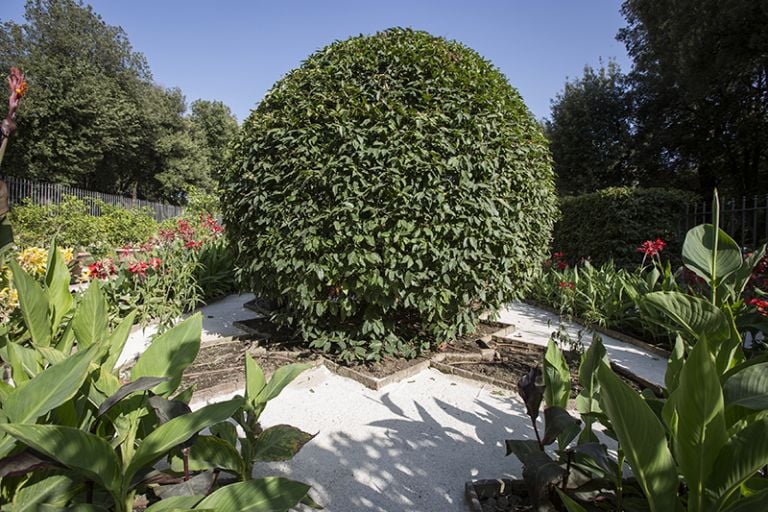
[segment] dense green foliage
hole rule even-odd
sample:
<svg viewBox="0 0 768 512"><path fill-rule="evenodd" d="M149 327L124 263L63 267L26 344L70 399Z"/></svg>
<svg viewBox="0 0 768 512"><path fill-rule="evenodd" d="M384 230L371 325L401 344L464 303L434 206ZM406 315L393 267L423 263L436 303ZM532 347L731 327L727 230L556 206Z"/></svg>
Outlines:
<svg viewBox="0 0 768 512"><path fill-rule="evenodd" d="M595 265L612 260L621 266L634 267L638 262L637 248L645 240L663 239L668 245L668 254L676 255L680 253L685 227L686 204L696 199L692 194L672 189L651 188L647 189L631 188L610 188L574 197L564 197L560 199L561 218L555 227L552 245L555 251L562 252L571 264L582 258L589 258Z"/></svg>
<svg viewBox="0 0 768 512"><path fill-rule="evenodd" d="M560 194L581 194L612 186L631 185L637 178L630 161L631 149L630 107L623 76L615 63L610 62L596 71L587 65L582 76L566 83L564 90L552 102L551 119L546 122L546 133L549 138L557 181L557 187Z"/></svg>
<svg viewBox="0 0 768 512"><path fill-rule="evenodd" d="M35 0L27 3L24 24L7 21L0 25L0 69L18 66L26 73L29 88L17 117L16 141L9 146L3 166L3 173L112 193L182 203L186 186L212 187L212 167L219 164L222 141L236 129L236 123L228 109L219 102L196 101L191 117L186 115L186 101L180 90L162 88L154 83L145 58L133 50L122 28L107 25L91 8L75 0ZM220 131L215 135L211 130L218 125Z"/></svg>
<svg viewBox="0 0 768 512"><path fill-rule="evenodd" d="M279 304L277 319L296 327L315 347L341 351L346 358L376 358L384 354L414 355L434 342L473 330L480 314L521 295L534 276L545 251L556 211L550 158L540 129L517 93L499 71L473 51L460 44L411 30L393 29L368 37L357 37L322 48L275 85L245 123L222 183L224 217L228 233L239 251L240 272L258 294Z"/></svg>
<svg viewBox="0 0 768 512"><path fill-rule="evenodd" d="M12 209L10 216L13 226L15 242L22 247L38 246L45 248L55 236L59 245L75 248L97 254L105 254L125 244L144 242L157 232L158 225L150 211L142 209L127 209L106 204L99 200L81 199L72 196L64 198L61 204L37 205L28 202ZM101 216L91 215L91 204L100 210Z"/></svg>

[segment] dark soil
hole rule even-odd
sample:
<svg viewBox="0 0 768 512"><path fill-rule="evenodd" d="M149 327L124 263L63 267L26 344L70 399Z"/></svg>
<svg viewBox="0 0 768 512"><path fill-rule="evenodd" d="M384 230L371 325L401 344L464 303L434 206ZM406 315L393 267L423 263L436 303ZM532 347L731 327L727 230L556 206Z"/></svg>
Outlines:
<svg viewBox="0 0 768 512"><path fill-rule="evenodd" d="M545 347L512 340L506 340L493 343L498 355L496 360L487 362L481 361L459 361L447 362L446 364L493 378L509 389L516 390L518 381L534 367L542 365L546 349ZM578 371L580 363L580 353L575 351L562 351L568 364L571 375L571 398L575 398L581 390L578 381ZM620 374L620 378L640 392L643 388L641 383Z"/></svg>
<svg viewBox="0 0 768 512"><path fill-rule="evenodd" d="M244 378L245 353L249 351L266 374L271 374L279 367L295 362L314 360L322 356L332 361L374 378L382 378L427 360L428 356L408 360L388 357L379 362L365 363L348 363L333 354L328 354L321 351L305 348L302 343L290 330L280 328L265 318L255 318L237 323L251 333L247 340L234 339L208 345L203 345L193 365L188 368L184 375L183 386L195 384L197 391L210 388L220 384ZM482 346L477 340L499 330L502 326L498 324L488 323L480 323L476 333L463 336L441 347L442 351L457 352L477 352Z"/></svg>

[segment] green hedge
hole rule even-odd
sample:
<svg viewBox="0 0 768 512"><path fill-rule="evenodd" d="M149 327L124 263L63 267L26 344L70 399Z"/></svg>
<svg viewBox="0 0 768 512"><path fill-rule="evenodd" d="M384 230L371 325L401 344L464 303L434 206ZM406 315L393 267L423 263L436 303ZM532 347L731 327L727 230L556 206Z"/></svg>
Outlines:
<svg viewBox="0 0 768 512"><path fill-rule="evenodd" d="M23 247L36 246L47 247L55 235L58 245L86 250L97 255L106 253L125 244L144 242L157 232L158 224L148 209L127 209L106 204L100 200L81 199L68 195L60 204L38 205L27 201L20 205L12 208L10 218L14 233L15 244ZM90 215L90 201L101 209L101 216Z"/></svg>
<svg viewBox="0 0 768 512"><path fill-rule="evenodd" d="M475 329L480 314L521 296L536 274L546 251L556 211L552 166L546 143L537 123L518 94L499 71L470 48L423 32L393 29L370 36L360 36L322 48L276 84L245 122L222 182L222 207L227 230L239 253L240 273L259 295L279 303L277 319L295 328L315 347L341 352L344 358L375 359L387 354L413 356L435 344Z"/></svg>
<svg viewBox="0 0 768 512"><path fill-rule="evenodd" d="M676 258L680 255L685 232L685 217L686 205L696 200L696 196L688 192L673 189L651 188L609 188L583 195L560 198L561 219L555 226L552 248L554 252L562 251L569 262L574 263L582 258L589 258L595 264L600 264L612 259L620 266L633 267L639 265L643 257L635 250L643 241L661 238L668 244L661 256Z"/></svg>

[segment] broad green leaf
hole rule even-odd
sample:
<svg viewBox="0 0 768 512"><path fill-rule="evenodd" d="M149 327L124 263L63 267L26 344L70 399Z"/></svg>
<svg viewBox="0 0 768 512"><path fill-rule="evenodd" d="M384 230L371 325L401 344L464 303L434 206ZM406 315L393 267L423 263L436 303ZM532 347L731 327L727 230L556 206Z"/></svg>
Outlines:
<svg viewBox="0 0 768 512"><path fill-rule="evenodd" d="M185 442L202 430L215 424L223 421L232 416L237 409L243 404L240 397L227 401L208 405L196 411L174 418L160 426L149 434L138 447L125 472L126 483L130 482L133 476L141 469L153 463L173 448Z"/></svg>
<svg viewBox="0 0 768 512"><path fill-rule="evenodd" d="M13 423L30 423L73 397L86 379L93 353L88 350L83 350L68 358L63 362L49 367L32 379L22 389L17 389L9 395L3 406L4 411Z"/></svg>
<svg viewBox="0 0 768 512"><path fill-rule="evenodd" d="M311 367L309 364L298 363L294 363L279 368L276 370L268 383L254 399L255 403L260 404L265 404L279 395L282 390L302 372Z"/></svg>
<svg viewBox="0 0 768 512"><path fill-rule="evenodd" d="M768 489L749 496L740 498L731 505L724 509L723 512L765 512L766 508L766 503L768 503Z"/></svg>
<svg viewBox="0 0 768 512"><path fill-rule="evenodd" d="M9 263L13 276L13 282L18 292L19 304L24 322L31 336L33 343L42 346L49 346L52 338L52 330L49 315L49 303L47 295L41 286L17 264L12 258Z"/></svg>
<svg viewBox="0 0 768 512"><path fill-rule="evenodd" d="M269 477L260 479L236 483L222 487L207 497L197 505L196 509L207 508L224 511L230 510L242 512L284 512L296 506L308 493L311 487L306 484L279 477Z"/></svg>
<svg viewBox="0 0 768 512"><path fill-rule="evenodd" d="M555 491L556 490L568 512L587 512L587 509L582 506L567 494L557 487L555 487Z"/></svg>
<svg viewBox="0 0 768 512"><path fill-rule="evenodd" d="M544 394L545 403L550 407L567 407L570 391L570 371L561 351L553 339L549 339L548 346L544 358L543 371L545 387Z"/></svg>
<svg viewBox="0 0 768 512"><path fill-rule="evenodd" d="M42 370L41 358L38 353L34 349L20 345L11 341L10 340L6 346L8 361L11 367L13 379L19 387L26 383L29 379L38 375Z"/></svg>
<svg viewBox="0 0 768 512"><path fill-rule="evenodd" d="M56 331L63 318L69 311L72 305L73 301L72 295L69 289L71 277L69 269L64 258L58 250L54 240L49 250L49 256L45 279L50 305L53 332Z"/></svg>
<svg viewBox="0 0 768 512"><path fill-rule="evenodd" d="M141 378L123 385L113 394L106 400L100 404L97 412L97 416L101 416L120 401L129 395L137 391L145 391L168 379L161 377L139 377Z"/></svg>
<svg viewBox="0 0 768 512"><path fill-rule="evenodd" d="M73 331L80 347L87 347L101 340L105 336L108 331L108 306L101 290L100 285L98 280L93 280L89 285L78 305L72 320Z"/></svg>
<svg viewBox="0 0 768 512"><path fill-rule="evenodd" d="M725 382L723 388L725 399L726 406L739 406L757 410L763 410L768 409L768 362L748 366L730 376Z"/></svg>
<svg viewBox="0 0 768 512"><path fill-rule="evenodd" d="M245 376L246 374L246 400L250 401L256 398L266 385L266 380L263 371L250 354L246 352Z"/></svg>
<svg viewBox="0 0 768 512"><path fill-rule="evenodd" d="M653 292L644 296L641 303L642 307L662 314L667 320L661 321L654 315L651 320L664 327L669 327L668 319L691 340L697 340L705 338L713 342L718 343L729 338L730 334L730 326L727 318L723 312L708 301L679 292Z"/></svg>
<svg viewBox="0 0 768 512"><path fill-rule="evenodd" d="M556 406L551 406L544 409L545 431L541 442L546 446L558 440L560 448L563 449L568 445L579 432L580 420L570 415L564 408Z"/></svg>
<svg viewBox="0 0 768 512"><path fill-rule="evenodd" d="M304 432L297 428L289 425L277 425L265 429L257 438L253 446L253 461L277 461L288 460L298 453L301 448L315 436Z"/></svg>
<svg viewBox="0 0 768 512"><path fill-rule="evenodd" d="M52 425L26 425L6 424L0 425L0 429L37 451L80 473L89 479L97 482L117 498L119 494L121 466L116 454L108 442L97 436L75 428Z"/></svg>
<svg viewBox="0 0 768 512"><path fill-rule="evenodd" d="M685 361L685 346L682 339L678 334L674 346L667 364L667 368L665 374L665 383L667 394L674 392L678 386L680 374Z"/></svg>
<svg viewBox="0 0 768 512"><path fill-rule="evenodd" d="M598 371L598 378L601 388L601 402L604 410L632 468L634 474L647 499L651 512L668 512L676 509L678 480L676 466L668 446L664 427L654 413L637 392L619 379L606 364L602 363Z"/></svg>
<svg viewBox="0 0 768 512"><path fill-rule="evenodd" d="M205 496L175 496L161 500L147 508L145 512L168 512L182 510L192 510Z"/></svg>
<svg viewBox="0 0 768 512"><path fill-rule="evenodd" d="M708 283L712 282L714 276L718 282L727 276L739 270L742 265L741 249L737 243L724 231L710 224L702 224L689 230L685 238L682 251L682 257L684 265ZM715 254L715 243L717 243L717 250Z"/></svg>
<svg viewBox="0 0 768 512"><path fill-rule="evenodd" d="M760 468L768 464L768 417L764 417L756 421L751 422L743 429L726 441L720 450L714 463L713 470L707 481L707 490L712 499L719 499L721 504L725 502L732 493L737 492L740 485L755 475Z"/></svg>
<svg viewBox="0 0 768 512"><path fill-rule="evenodd" d="M196 313L164 333L155 337L150 345L138 360L132 370L131 377L133 381L144 376L164 376L169 378L168 382L160 384L152 390L157 394L162 395L172 393L179 385L184 369L193 362L199 350L202 327L202 317L200 313Z"/></svg>
<svg viewBox="0 0 768 512"><path fill-rule="evenodd" d="M189 450L189 469L192 471L200 471L210 469L219 469L232 472L240 476L244 476L245 468L245 463L240 455L233 445L224 440L214 436L199 436ZM179 472L183 471L183 461L181 457L175 456L171 460L171 466L173 470Z"/></svg>
<svg viewBox="0 0 768 512"><path fill-rule="evenodd" d="M82 489L73 479L65 475L45 475L34 476L14 493L11 512L40 512L44 505L65 509L68 501Z"/></svg>
<svg viewBox="0 0 768 512"><path fill-rule="evenodd" d="M135 322L136 312L133 311L125 317L112 332L106 340L105 344L108 348L106 357L104 360L103 365L111 371L115 366L123 350L129 336L131 328Z"/></svg>
<svg viewBox="0 0 768 512"><path fill-rule="evenodd" d="M705 494L705 485L718 453L727 440L722 391L714 360L710 353L706 341L702 340L694 346L681 371L675 404L677 415L677 433L674 437L675 451L680 470L689 489L688 510L694 512L708 510L710 500Z"/></svg>

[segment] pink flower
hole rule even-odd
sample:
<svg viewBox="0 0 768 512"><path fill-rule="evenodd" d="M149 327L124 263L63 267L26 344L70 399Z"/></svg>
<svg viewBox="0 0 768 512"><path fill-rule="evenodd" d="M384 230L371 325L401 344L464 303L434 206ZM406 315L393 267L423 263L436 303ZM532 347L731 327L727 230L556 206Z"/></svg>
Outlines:
<svg viewBox="0 0 768 512"><path fill-rule="evenodd" d="M97 261L87 267L87 275L90 280L96 278L101 279L106 279L117 273L117 269L110 259L106 259L102 261Z"/></svg>
<svg viewBox="0 0 768 512"><path fill-rule="evenodd" d="M202 246L203 242L202 241L198 241L190 240L185 243L185 247L189 249L197 250L198 249Z"/></svg>
<svg viewBox="0 0 768 512"><path fill-rule="evenodd" d="M156 271L157 270L158 270L161 264L161 259L157 257L153 257L148 260L148 263L149 267Z"/></svg>
<svg viewBox="0 0 768 512"><path fill-rule="evenodd" d="M564 281L559 283L559 287L561 288L568 289L575 289L575 286L573 282L564 282Z"/></svg>

